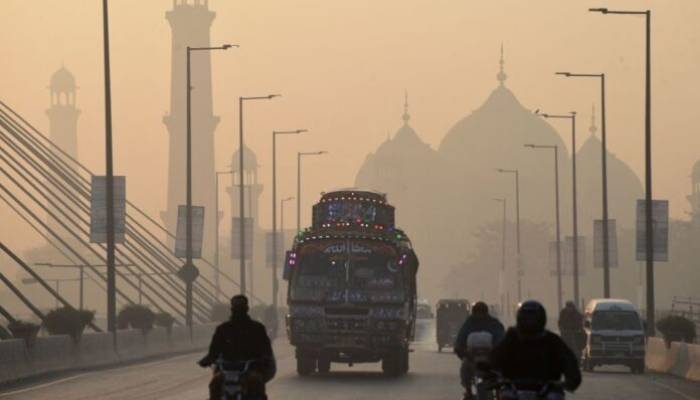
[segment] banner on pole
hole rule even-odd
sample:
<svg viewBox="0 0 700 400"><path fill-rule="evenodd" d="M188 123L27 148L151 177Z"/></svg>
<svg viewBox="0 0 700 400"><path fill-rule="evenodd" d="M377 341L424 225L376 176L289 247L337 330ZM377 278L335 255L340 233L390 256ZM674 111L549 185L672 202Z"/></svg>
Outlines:
<svg viewBox="0 0 700 400"><path fill-rule="evenodd" d="M107 215L106 194L107 188L106 181L106 176L92 176L91 185L90 239L90 243L107 243ZM114 227L115 243L123 243L125 239L126 196L125 195L125 176L114 176L113 181Z"/></svg>
<svg viewBox="0 0 700 400"><path fill-rule="evenodd" d="M604 268L604 261L603 257L604 253L603 246L604 242L603 233L603 220L594 220L594 268ZM614 268L618 267L618 255L616 231L616 219L608 219L608 243L609 267Z"/></svg>
<svg viewBox="0 0 700 400"><path fill-rule="evenodd" d="M232 230L231 255L232 259L241 259L240 248L241 233L240 230L240 218L234 217L232 220ZM245 248L245 260L251 260L253 255L253 218L249 217L244 218Z"/></svg>
<svg viewBox="0 0 700 400"><path fill-rule="evenodd" d="M192 206L192 258L198 259L202 257L203 227L204 227L204 214L205 210L203 206ZM176 231L175 252L175 256L181 258L185 258L187 250L187 205L178 205L178 217Z"/></svg>
<svg viewBox="0 0 700 400"><path fill-rule="evenodd" d="M273 237L275 236L273 232L266 232L266 265L273 266ZM277 247L276 262L279 264L283 263L285 255L285 245L283 241L283 236L282 232L276 232L277 243Z"/></svg>
<svg viewBox="0 0 700 400"><path fill-rule="evenodd" d="M667 200L652 200L652 223L653 247L653 261L665 262L668 261L669 222L669 204ZM636 241L636 261L647 261L646 248L646 200L637 200L637 218Z"/></svg>

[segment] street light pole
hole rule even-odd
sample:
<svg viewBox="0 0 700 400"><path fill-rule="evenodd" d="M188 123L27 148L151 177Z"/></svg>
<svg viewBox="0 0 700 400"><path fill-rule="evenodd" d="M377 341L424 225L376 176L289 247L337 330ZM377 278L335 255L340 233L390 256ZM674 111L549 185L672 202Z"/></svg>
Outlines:
<svg viewBox="0 0 700 400"><path fill-rule="evenodd" d="M282 244L283 246L285 242L284 237L284 207L285 203L289 201L294 199L294 197L289 197L281 199L280 204L280 233L281 231L280 237ZM278 296L278 282L276 278L275 281L275 296Z"/></svg>
<svg viewBox="0 0 700 400"><path fill-rule="evenodd" d="M111 102L111 81L110 64L108 12L108 0L103 0L103 38L104 60L105 108L105 151L106 155L105 159L106 163L106 215L107 233L106 237L107 261L107 319L108 331L116 333L116 286L115 251L114 214L113 184L114 180L113 171L112 123ZM116 347L116 334L113 338Z"/></svg>
<svg viewBox="0 0 700 400"><path fill-rule="evenodd" d="M245 101L252 100L269 100L281 96L278 94L269 94L271 95L263 96L239 97L239 181L239 210L240 246L240 284L241 294L245 295L247 290L246 280L245 251L245 192L244 165L244 147L243 114L243 105Z"/></svg>
<svg viewBox="0 0 700 400"><path fill-rule="evenodd" d="M609 226L608 203L607 166L607 146L606 123L605 83L605 73L595 74L587 74L564 72L558 72L555 74L567 77L591 77L600 79L601 89L601 146L602 186L602 208L603 260L603 274L604 298L611 298L610 279L610 265L609 242Z"/></svg>
<svg viewBox="0 0 700 400"><path fill-rule="evenodd" d="M559 190L559 179L558 156L558 146L554 145L544 145L526 144L525 147L536 149L552 149L554 153L555 189L555 209L556 231L556 257L557 279L557 299L558 309L562 310L563 304L562 273L561 266L561 251L560 228L560 213Z"/></svg>
<svg viewBox="0 0 700 400"><path fill-rule="evenodd" d="M276 170L276 143L277 135L300 134L308 131L305 129L296 129L298 130L276 131L272 131L272 204L272 270L272 302L273 308L276 314L278 303L278 299L277 258L278 241L277 238L277 193Z"/></svg>
<svg viewBox="0 0 700 400"><path fill-rule="evenodd" d="M501 313L504 314L507 306L505 297L506 288L505 281L506 259L506 222L507 198L496 198L492 200L497 202L502 203L502 229L501 252L501 267L499 283L500 288L501 292L500 294L501 306Z"/></svg>
<svg viewBox="0 0 700 400"><path fill-rule="evenodd" d="M645 212L646 246L647 310L647 332L649 336L653 336L655 332L655 305L654 282L654 261L652 207L652 162L651 158L652 154L651 144L651 53L650 43L651 37L651 11L612 11L605 8L593 8L588 11L606 14L641 15L645 16L646 22L645 26L646 30L645 34L646 44L645 69L646 67L645 80L645 183L646 189L645 198L646 208Z"/></svg>
<svg viewBox="0 0 700 400"><path fill-rule="evenodd" d="M522 301L522 278L523 274L521 260L520 228L520 213L519 190L519 170L515 169L516 170L500 169L500 168L496 170L500 173L511 173L515 175L516 203L516 237L517 259L516 261L517 265L516 267L517 271L517 291L518 301Z"/></svg>
<svg viewBox="0 0 700 400"><path fill-rule="evenodd" d="M219 171L215 172L215 209L216 213L215 218L215 272L214 278L215 284L215 298L219 301L221 296L220 277L220 252L219 254L220 240L219 236L220 234L219 201L219 176L233 173L232 169L225 171Z"/></svg>
<svg viewBox="0 0 700 400"><path fill-rule="evenodd" d="M572 261L573 265L574 297L574 301L577 306L580 306L579 275L579 251L578 247L579 241L578 230L577 197L577 180L576 157L576 112L572 112L568 115L553 115L539 112L539 110L535 113L547 119L571 119L572 143L572 190L573 198L572 202L573 216L573 250Z"/></svg>
<svg viewBox="0 0 700 400"><path fill-rule="evenodd" d="M214 47L193 47L187 46L186 51L186 261L181 271L196 271L193 261L192 226L192 153L191 110L191 93L192 89L191 80L191 51L200 51L226 50L232 47L239 47L236 45L225 44L225 45ZM186 289L186 325L192 327L193 301L192 297L193 285L193 279L189 279L185 279ZM196 272L192 275L196 277ZM191 276L186 277L191 278Z"/></svg>
<svg viewBox="0 0 700 400"><path fill-rule="evenodd" d="M297 202L297 234L301 233L301 160L303 156L312 156L326 154L326 151L317 151L313 152L297 152L297 197L296 195Z"/></svg>

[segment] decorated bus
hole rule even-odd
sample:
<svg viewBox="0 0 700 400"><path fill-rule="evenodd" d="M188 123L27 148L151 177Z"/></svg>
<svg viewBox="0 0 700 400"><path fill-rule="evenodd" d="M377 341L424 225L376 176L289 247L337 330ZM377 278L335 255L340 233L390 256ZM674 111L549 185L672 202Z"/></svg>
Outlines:
<svg viewBox="0 0 700 400"><path fill-rule="evenodd" d="M320 200L313 208L312 226L298 233L291 250L286 253L284 279L288 281L288 305L287 328L289 338L296 351L297 370L300 375L330 372L331 363L344 363L351 366L355 363L381 362L383 371L389 375L405 374L409 368L409 343L414 337L416 312L416 276L418 261L407 235L395 226L394 207L387 203L386 195L370 191L354 190L341 190L323 194Z"/></svg>

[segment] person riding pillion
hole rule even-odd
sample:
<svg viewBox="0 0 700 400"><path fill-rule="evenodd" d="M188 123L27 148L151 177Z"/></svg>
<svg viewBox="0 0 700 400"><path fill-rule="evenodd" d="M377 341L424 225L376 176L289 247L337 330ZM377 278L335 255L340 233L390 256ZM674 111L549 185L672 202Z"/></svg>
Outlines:
<svg viewBox="0 0 700 400"><path fill-rule="evenodd" d="M221 357L226 361L242 361L255 360L254 366L249 378L251 386L260 388L264 397L264 385L272 379L276 372L276 364L270 340L265 327L262 323L252 320L248 313L249 305L247 297L243 295L236 295L231 300L231 318L217 327L213 336L207 355L199 362L199 366L206 367L212 365ZM223 375L216 370L209 386L211 399L220 399L221 395Z"/></svg>
<svg viewBox="0 0 700 400"><path fill-rule="evenodd" d="M474 334L489 333L491 340L490 346L493 347L501 340L504 334L504 327L500 321L489 314L489 309L486 303L480 301L474 304L471 311L471 315L467 318L460 329L453 347L455 353L462 361L460 371L461 383L465 390L464 398L467 399L473 397L471 386L476 365L470 356L468 345L470 335Z"/></svg>

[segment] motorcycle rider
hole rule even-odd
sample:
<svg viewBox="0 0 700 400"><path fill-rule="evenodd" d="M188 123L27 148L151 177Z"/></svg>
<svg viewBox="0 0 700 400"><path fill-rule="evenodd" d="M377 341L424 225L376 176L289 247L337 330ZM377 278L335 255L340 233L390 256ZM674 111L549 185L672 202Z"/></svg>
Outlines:
<svg viewBox="0 0 700 400"><path fill-rule="evenodd" d="M219 325L215 331L207 354L198 364L203 367L207 367L214 363L220 356L227 361L239 361L256 360L253 369L247 378L246 384L250 394L259 398L265 398L265 384L273 378L276 372L276 365L271 343L264 325L251 319L248 313L249 308L247 296L237 295L231 299L231 315L230 320ZM216 370L209 385L210 399L220 400L222 395L223 374Z"/></svg>
<svg viewBox="0 0 700 400"><path fill-rule="evenodd" d="M585 332L583 328L583 317L572 301L567 301L565 307L560 311L558 324L561 337L567 344L577 357L577 359L580 359L581 352L585 344Z"/></svg>
<svg viewBox="0 0 700 400"><path fill-rule="evenodd" d="M560 380L563 374L564 378L563 389L570 392L575 391L581 383L581 374L578 363L574 354L559 336L545 329L546 323L546 309L538 302L531 299L521 304L518 310L516 327L508 330L503 339L493 350L491 356L492 367L500 371L505 378L512 381L522 383L519 389L530 390L540 390L534 383L545 383ZM547 400L558 400L564 398L564 392L555 390L547 394ZM503 393L503 399L517 398L517 393ZM532 382L530 385L521 382Z"/></svg>
<svg viewBox="0 0 700 400"><path fill-rule="evenodd" d="M473 398L472 388L471 388L476 365L470 359L468 352L467 343L470 334L478 332L487 332L491 334L492 342L494 346L501 340L504 334L504 327L498 320L489 314L489 309L486 303L479 301L474 304L471 310L471 314L464 322L460 329L453 347L456 354L462 361L460 371L461 383L465 391L463 399L469 399Z"/></svg>

